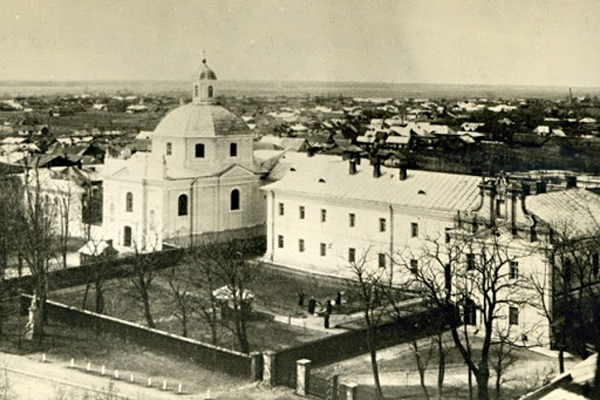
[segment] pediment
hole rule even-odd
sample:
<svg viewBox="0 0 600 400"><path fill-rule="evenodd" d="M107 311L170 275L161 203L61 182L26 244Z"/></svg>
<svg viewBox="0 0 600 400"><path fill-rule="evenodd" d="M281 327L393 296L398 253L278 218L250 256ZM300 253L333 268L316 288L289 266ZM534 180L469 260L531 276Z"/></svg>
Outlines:
<svg viewBox="0 0 600 400"><path fill-rule="evenodd" d="M236 164L229 167L217 175L218 175L222 178L243 178L254 177L255 173L239 165Z"/></svg>

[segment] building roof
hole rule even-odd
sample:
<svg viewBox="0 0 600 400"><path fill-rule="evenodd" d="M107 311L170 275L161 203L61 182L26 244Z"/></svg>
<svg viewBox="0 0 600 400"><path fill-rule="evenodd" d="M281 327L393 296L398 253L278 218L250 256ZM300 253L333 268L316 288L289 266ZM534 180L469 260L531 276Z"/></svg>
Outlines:
<svg viewBox="0 0 600 400"><path fill-rule="evenodd" d="M321 197L334 198L346 201L350 200L382 203L448 211L468 210L475 206L478 200L480 178L472 176L413 170L409 170L407 179L403 181L399 180L399 169L381 166L381 177L373 178L373 168L365 160L357 169L357 173L350 176L348 163L339 157L316 155L312 157L299 153L285 153L271 172L268 178L278 181L264 187L265 190L282 191Z"/></svg>
<svg viewBox="0 0 600 400"><path fill-rule="evenodd" d="M160 136L185 138L248 135L252 134L247 125L241 118L235 115L223 107L215 104L197 103L188 103L188 104L178 107L168 113L157 126L152 135L153 137Z"/></svg>
<svg viewBox="0 0 600 400"><path fill-rule="evenodd" d="M540 219L547 223L560 234L566 234L569 236L579 236L591 234L597 234L600 229L600 196L590 191L580 188L569 189L530 196L526 197L526 208Z"/></svg>
<svg viewBox="0 0 600 400"><path fill-rule="evenodd" d="M216 74L208 66L206 62L206 59L203 59L202 61L203 67L202 65L201 71L199 77L200 80L217 80Z"/></svg>

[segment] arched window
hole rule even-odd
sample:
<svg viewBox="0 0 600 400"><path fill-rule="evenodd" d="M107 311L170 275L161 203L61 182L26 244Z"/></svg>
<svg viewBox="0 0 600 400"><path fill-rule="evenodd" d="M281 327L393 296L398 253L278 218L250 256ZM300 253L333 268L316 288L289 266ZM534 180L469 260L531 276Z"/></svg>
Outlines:
<svg viewBox="0 0 600 400"><path fill-rule="evenodd" d="M129 191L126 195L126 212L132 212L133 210L133 194L130 192Z"/></svg>
<svg viewBox="0 0 600 400"><path fill-rule="evenodd" d="M230 204L230 208L232 211L235 210L239 210L240 208L240 193L238 189L234 189L231 193Z"/></svg>
<svg viewBox="0 0 600 400"><path fill-rule="evenodd" d="M209 86L208 89L208 98L212 98L213 96L213 86Z"/></svg>
<svg viewBox="0 0 600 400"><path fill-rule="evenodd" d="M166 155L169 156L172 154L172 144L171 142L167 142L166 145Z"/></svg>
<svg viewBox="0 0 600 400"><path fill-rule="evenodd" d="M232 157L236 157L237 155L237 144L235 143L230 143L230 156Z"/></svg>
<svg viewBox="0 0 600 400"><path fill-rule="evenodd" d="M179 196L178 201L178 216L183 216L188 215L188 196L184 194L183 194Z"/></svg>
<svg viewBox="0 0 600 400"><path fill-rule="evenodd" d="M198 158L204 158L205 154L204 144L203 144L200 143L195 145L195 157Z"/></svg>
<svg viewBox="0 0 600 400"><path fill-rule="evenodd" d="M194 88L194 96L197 97L198 97L198 85L195 85Z"/></svg>

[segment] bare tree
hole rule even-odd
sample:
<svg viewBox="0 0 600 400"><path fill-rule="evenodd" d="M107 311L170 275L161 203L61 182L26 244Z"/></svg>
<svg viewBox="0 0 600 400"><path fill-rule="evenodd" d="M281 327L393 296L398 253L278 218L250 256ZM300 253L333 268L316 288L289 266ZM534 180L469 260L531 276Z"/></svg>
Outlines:
<svg viewBox="0 0 600 400"><path fill-rule="evenodd" d="M428 400L430 399L429 391L428 391L425 378L428 365L432 357L433 352L435 345L435 339L432 337L426 349L420 348L417 340L411 340L411 349L414 355L417 366L418 371L420 380L420 384L425 398Z"/></svg>
<svg viewBox="0 0 600 400"><path fill-rule="evenodd" d="M94 290L94 311L97 313L103 313L105 304L104 297L104 287L108 274L112 267L112 263L116 261L116 252L112 248L112 242L98 241L89 240L86 245L92 254L89 262L86 267L88 270L86 285L82 301L82 310L86 307L89 290L93 284Z"/></svg>
<svg viewBox="0 0 600 400"><path fill-rule="evenodd" d="M44 311L48 290L48 281L49 261L54 256L56 249L56 211L47 196L43 196L38 169L34 165L33 169L27 169L24 175L24 203L23 212L20 217L19 230L19 245L20 251L29 268L31 274L34 279L34 296L35 302L33 310L32 331L32 336L40 341L43 335Z"/></svg>
<svg viewBox="0 0 600 400"><path fill-rule="evenodd" d="M0 192L0 334L3 334L3 324L6 312L5 307L5 302L7 294L4 287L6 276L6 272L9 265L9 259L16 254L15 249L18 248L19 226L19 219L22 212L23 200L22 190L21 186L16 178L3 169L0 169L0 184L3 188Z"/></svg>
<svg viewBox="0 0 600 400"><path fill-rule="evenodd" d="M142 306L144 317L149 328L156 328L151 309L151 296L154 286L154 281L157 275L158 270L162 268L162 265L165 261L165 257L158 252L143 253L135 246L135 253L129 265L131 274L129 280L135 289L130 293L136 301Z"/></svg>
<svg viewBox="0 0 600 400"><path fill-rule="evenodd" d="M202 257L204 249L193 246L189 248L185 257L185 263L188 267L190 272L189 277L189 282L194 295L192 298L194 313L207 323L210 329L212 344L218 345L219 337L220 314L218 309L219 305L214 292L219 288L221 284L214 270L213 263L208 259Z"/></svg>
<svg viewBox="0 0 600 400"><path fill-rule="evenodd" d="M353 276L354 289L361 306L367 334L366 340L371 362L371 366L376 392L376 399L383 399L383 396L379 373L379 367L377 357L378 340L376 327L378 326L385 312L385 308L382 304L382 299L386 288L389 283L388 275L385 268L380 268L374 269L369 266L369 248L353 260L348 260L349 269Z"/></svg>
<svg viewBox="0 0 600 400"><path fill-rule="evenodd" d="M248 326L251 320L251 294L249 290L250 286L257 283L260 279L261 263L249 259L259 254L263 246L259 239L233 239L225 237L216 237L208 240L194 249L194 254L197 258L196 265L201 265L204 276L207 280L204 285L205 299L209 299L209 304L214 304L215 301L222 301L228 304L231 325L225 325L234 332L238 340L241 352L250 353L250 343L248 339ZM211 287L215 284L222 284L225 288L225 298L215 299L215 292ZM215 307L210 307L211 311L204 307L204 316L212 320ZM213 330L213 340L216 334Z"/></svg>
<svg viewBox="0 0 600 400"><path fill-rule="evenodd" d="M478 399L484 400L489 398L490 352L496 341L495 329L502 321L506 321L509 308L524 303L520 291L520 277L511 277L510 265L520 258L532 253L530 249L513 246L513 240L510 233L502 232L494 227L481 231L463 229L460 225L452 234L452 238L441 243L441 238L427 239L417 268L407 262L407 274L411 276L412 287L437 307L462 306L465 314L462 322L455 315L451 325L451 334L455 345L476 380ZM473 352L473 335L466 325L473 322L477 314L482 320L479 325L482 332L476 336L482 339L481 351Z"/></svg>
<svg viewBox="0 0 600 400"><path fill-rule="evenodd" d="M196 272L192 271L185 263L180 263L172 267L166 269L160 273L160 277L165 281L168 287L169 303L170 301L173 311L173 315L181 322L182 328L182 336L188 337L188 324L194 313L194 307L196 303L193 297L193 293Z"/></svg>

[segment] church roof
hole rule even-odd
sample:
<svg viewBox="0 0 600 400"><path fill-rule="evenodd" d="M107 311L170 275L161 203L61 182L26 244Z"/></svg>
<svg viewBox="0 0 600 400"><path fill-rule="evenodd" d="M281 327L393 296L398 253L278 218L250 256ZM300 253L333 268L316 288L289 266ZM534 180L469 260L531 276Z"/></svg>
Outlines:
<svg viewBox="0 0 600 400"><path fill-rule="evenodd" d="M248 135L252 134L244 121L223 107L215 104L197 103L189 103L173 110L166 115L158 125L154 131L153 136L181 137L185 138Z"/></svg>
<svg viewBox="0 0 600 400"><path fill-rule="evenodd" d="M205 58L203 61L203 65L201 70L199 79L202 80L217 80L216 73L207 66Z"/></svg>

